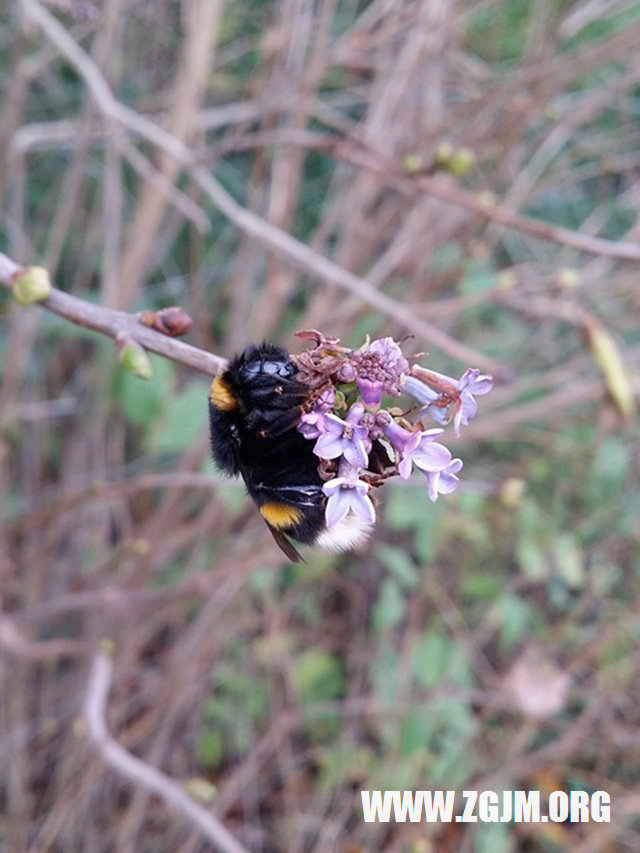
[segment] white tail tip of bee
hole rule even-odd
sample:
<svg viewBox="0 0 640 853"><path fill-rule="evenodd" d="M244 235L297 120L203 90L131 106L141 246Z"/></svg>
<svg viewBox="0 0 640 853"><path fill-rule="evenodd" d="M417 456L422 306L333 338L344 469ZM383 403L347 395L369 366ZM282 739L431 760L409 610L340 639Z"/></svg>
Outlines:
<svg viewBox="0 0 640 853"><path fill-rule="evenodd" d="M334 552L348 551L367 540L374 526L350 513L340 522L331 528L327 528L319 534L313 544Z"/></svg>

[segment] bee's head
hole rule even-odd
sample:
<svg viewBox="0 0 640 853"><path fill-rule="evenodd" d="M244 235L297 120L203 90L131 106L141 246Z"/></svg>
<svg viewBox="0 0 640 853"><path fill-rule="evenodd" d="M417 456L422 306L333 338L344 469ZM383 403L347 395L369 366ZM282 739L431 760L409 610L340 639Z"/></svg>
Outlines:
<svg viewBox="0 0 640 853"><path fill-rule="evenodd" d="M291 377L298 371L285 350L269 343L265 343L261 345L253 345L249 347L240 355L237 366L238 375L243 380L249 383L256 380L263 382L266 377L286 379Z"/></svg>
<svg viewBox="0 0 640 853"><path fill-rule="evenodd" d="M287 351L273 344L266 342L260 345L252 345L246 348L232 363L232 371L241 382L251 386L256 384L262 386L269 383L269 378L278 379L289 379L298 371Z"/></svg>

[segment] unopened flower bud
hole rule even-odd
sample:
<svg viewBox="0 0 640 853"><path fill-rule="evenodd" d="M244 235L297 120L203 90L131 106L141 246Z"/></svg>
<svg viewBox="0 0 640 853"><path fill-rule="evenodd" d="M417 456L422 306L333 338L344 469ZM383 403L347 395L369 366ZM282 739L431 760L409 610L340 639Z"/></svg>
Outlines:
<svg viewBox="0 0 640 853"><path fill-rule="evenodd" d="M337 374L337 377L340 382L347 383L353 382L357 376L357 371L353 364L349 362L344 362L341 366Z"/></svg>

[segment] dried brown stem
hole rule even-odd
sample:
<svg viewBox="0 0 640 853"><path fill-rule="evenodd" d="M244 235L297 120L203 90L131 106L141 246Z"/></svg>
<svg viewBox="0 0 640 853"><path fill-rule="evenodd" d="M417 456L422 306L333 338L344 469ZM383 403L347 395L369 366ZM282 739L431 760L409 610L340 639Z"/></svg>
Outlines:
<svg viewBox="0 0 640 853"><path fill-rule="evenodd" d="M367 150L351 143L336 146L336 155L379 174L408 190L425 192L437 198L468 210L493 223L505 226L545 241L553 242L584 253L621 260L640 261L640 243L607 240L545 223L520 214L494 203L489 204L476 195L460 188L448 178L422 174L410 177L393 161L376 152Z"/></svg>
<svg viewBox="0 0 640 853"><path fill-rule="evenodd" d="M188 820L222 853L247 853L246 848L208 811L198 804L173 780L128 752L109 733L105 718L108 695L112 680L113 666L111 658L102 652L93 658L84 704L84 717L90 737L103 760L124 777L158 796L169 806L177 810Z"/></svg>
<svg viewBox="0 0 640 853"><path fill-rule="evenodd" d="M206 169L195 165L190 149L170 133L121 103L116 99L96 65L59 24L36 0L23 0L23 6L28 16L36 22L61 53L70 61L84 80L103 113L156 146L188 171L193 181L202 189L229 220L264 246L309 273L358 296L364 302L439 348L450 356L493 373L498 378L508 378L512 373L504 364L456 341L443 331L414 314L410 308L372 287L370 283L314 250L285 231L240 205Z"/></svg>

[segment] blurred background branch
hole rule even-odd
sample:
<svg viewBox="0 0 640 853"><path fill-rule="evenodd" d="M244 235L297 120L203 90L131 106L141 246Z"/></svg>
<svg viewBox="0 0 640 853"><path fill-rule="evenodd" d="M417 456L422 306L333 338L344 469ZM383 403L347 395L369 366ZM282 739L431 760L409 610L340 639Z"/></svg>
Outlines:
<svg viewBox="0 0 640 853"><path fill-rule="evenodd" d="M222 853L246 853L246 848L237 842L217 819L191 797L175 782L123 749L109 734L105 718L108 695L112 679L112 663L108 654L100 653L95 655L92 662L84 705L84 716L88 734L104 761L130 781L155 794L189 821Z"/></svg>

